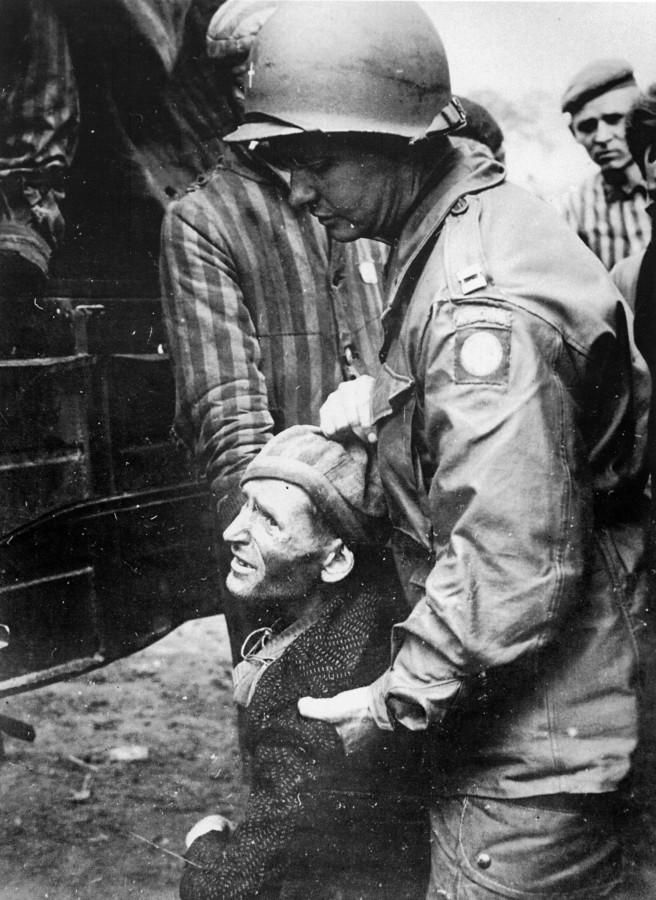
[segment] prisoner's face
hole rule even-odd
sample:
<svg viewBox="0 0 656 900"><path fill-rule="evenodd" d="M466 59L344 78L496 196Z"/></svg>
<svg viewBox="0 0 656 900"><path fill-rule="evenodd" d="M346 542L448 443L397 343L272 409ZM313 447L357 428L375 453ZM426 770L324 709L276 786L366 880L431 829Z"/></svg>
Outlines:
<svg viewBox="0 0 656 900"><path fill-rule="evenodd" d="M625 137L625 117L638 95L638 88L634 85L628 85L613 90L591 100L572 116L571 129L576 140L583 145L590 157L603 171L620 170L628 166L632 161Z"/></svg>
<svg viewBox="0 0 656 900"><path fill-rule="evenodd" d="M245 483L244 492L247 499L239 514L222 535L232 550L231 568L225 583L228 589L238 599L255 602L296 600L309 593L320 580L326 540L324 534L317 524L317 516L309 497L299 486L273 479L255 479Z"/></svg>

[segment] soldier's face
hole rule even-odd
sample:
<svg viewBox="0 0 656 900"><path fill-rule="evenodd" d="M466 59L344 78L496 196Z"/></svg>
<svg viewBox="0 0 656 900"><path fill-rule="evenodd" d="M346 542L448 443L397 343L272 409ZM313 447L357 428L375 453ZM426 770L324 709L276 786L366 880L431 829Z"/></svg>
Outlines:
<svg viewBox="0 0 656 900"><path fill-rule="evenodd" d="M591 100L572 116L571 129L576 140L583 145L590 157L603 171L620 170L628 166L632 160L625 138L625 117L638 94L637 86L629 85L608 92Z"/></svg>
<svg viewBox="0 0 656 900"><path fill-rule="evenodd" d="M321 577L325 540L316 525L316 514L308 496L299 486L272 479L256 479L246 483L244 487L246 502L236 518L222 535L230 545L232 556L230 571L226 580L226 587L236 597L247 602L283 601L299 599L313 589Z"/></svg>
<svg viewBox="0 0 656 900"><path fill-rule="evenodd" d="M356 145L332 141L319 137L307 137L295 147L288 147L282 161L291 173L290 203L296 207L307 206L310 211L327 230L331 237L340 242L350 242L362 237L377 238L393 238L403 200L399 187L399 163L390 156L375 151L358 149Z"/></svg>

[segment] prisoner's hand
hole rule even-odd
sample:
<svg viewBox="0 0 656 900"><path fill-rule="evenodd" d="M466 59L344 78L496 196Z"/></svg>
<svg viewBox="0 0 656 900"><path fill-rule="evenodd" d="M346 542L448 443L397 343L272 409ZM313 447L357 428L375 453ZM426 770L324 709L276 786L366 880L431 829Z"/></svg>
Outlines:
<svg viewBox="0 0 656 900"><path fill-rule="evenodd" d="M220 832L224 838L228 838L235 828L235 824L225 817L217 814L213 814L205 817L195 824L186 835L185 840L185 847L188 850L194 841L203 835L209 832Z"/></svg>
<svg viewBox="0 0 656 900"><path fill-rule="evenodd" d="M307 697L301 698L298 703L298 711L303 717L324 721L335 726L347 755L367 748L382 737L371 711L369 703L369 691L367 687L363 687L345 691L330 698L323 699Z"/></svg>
<svg viewBox="0 0 656 900"><path fill-rule="evenodd" d="M230 831L226 828L222 830L212 829L194 838L185 855L187 862L182 873L179 890L180 900L206 900L225 895L222 889L225 879L223 873L223 861L226 848L230 838Z"/></svg>
<svg viewBox="0 0 656 900"><path fill-rule="evenodd" d="M373 424L372 403L373 377L364 374L353 380L341 383L338 387L326 400L320 410L320 429L329 438L342 436L351 431L364 442L372 443L376 441L376 432Z"/></svg>

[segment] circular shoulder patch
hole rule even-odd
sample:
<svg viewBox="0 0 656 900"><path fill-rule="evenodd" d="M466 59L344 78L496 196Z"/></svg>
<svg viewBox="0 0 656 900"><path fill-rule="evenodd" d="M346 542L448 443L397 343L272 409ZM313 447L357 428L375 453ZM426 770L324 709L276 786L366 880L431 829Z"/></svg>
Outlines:
<svg viewBox="0 0 656 900"><path fill-rule="evenodd" d="M481 330L469 335L463 342L460 349L460 362L463 369L472 376L479 378L483 378L492 374L498 370L502 363L504 354L503 346L501 340L490 330Z"/></svg>

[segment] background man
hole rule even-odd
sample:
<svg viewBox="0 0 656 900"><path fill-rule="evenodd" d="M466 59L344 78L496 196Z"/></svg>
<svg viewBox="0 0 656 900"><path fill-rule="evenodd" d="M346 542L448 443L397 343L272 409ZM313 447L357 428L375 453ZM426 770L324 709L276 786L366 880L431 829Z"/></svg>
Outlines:
<svg viewBox="0 0 656 900"><path fill-rule="evenodd" d="M215 170L182 199L169 205L162 230L161 274L163 307L175 371L177 401L176 432L192 449L218 500L218 524L221 533L241 507L239 481L246 466L273 433L293 424L318 422L320 405L340 381L377 368L381 335L380 316L383 249L363 241L348 247L334 243L307 210L293 210L288 201L289 185L281 173L246 149L227 150ZM234 70L232 109L239 120L245 60L254 36L276 5L258 0L229 0L216 12L208 31L208 48L219 63ZM242 621L245 612L226 595L223 601L235 659L244 636L254 623Z"/></svg>
<svg viewBox="0 0 656 900"><path fill-rule="evenodd" d="M505 157L504 134L498 122L487 109L477 102L465 97L458 97L466 117L466 124L457 131L457 139L475 141L487 147L495 159L501 163L505 164Z"/></svg>
<svg viewBox="0 0 656 900"><path fill-rule="evenodd" d="M625 116L638 94L632 67L624 61L603 59L592 62L577 73L565 91L562 100L562 111L570 116L570 129L574 137L584 148L599 170L563 199L562 208L566 220L608 269L621 259L644 248L649 239L652 225L646 211L646 190L638 168L632 158L625 139Z"/></svg>
<svg viewBox="0 0 656 900"><path fill-rule="evenodd" d="M656 247L653 236L645 251L633 255L619 262L612 271L613 279L635 312L634 327L635 342L647 362L652 377L652 394L649 427L648 455L652 486L652 524L650 538L650 563L653 576L656 572L656 559L654 544L656 533L654 526L654 488L656 476L656 443L654 433L656 425L656 393L653 388L656 383ZM627 115L626 132L628 146L645 179L650 203L648 211L653 220L656 202L656 84L652 84L647 91L639 96Z"/></svg>
<svg viewBox="0 0 656 900"><path fill-rule="evenodd" d="M245 818L233 833L201 830L223 822L201 820L188 837L194 839L187 858L204 868L187 867L180 886L183 900L228 900L279 895L281 882L285 882L284 896L376 900L413 900L423 892L427 875L427 837L419 804L401 791L414 791L407 776L403 783L389 748L368 758L366 768L347 762L332 726L300 719L295 706L308 690L324 697L336 690L367 684L387 667L390 627L403 608L393 566L372 560L371 547L386 537L385 502L370 451L357 439L344 446L324 438L315 427L295 426L275 436L247 468L242 480L246 503L224 534L233 555L227 585L240 604L260 607L270 627L258 630L245 640L243 661L234 669L235 701L246 709L246 739L252 762L252 786ZM396 760L408 764L408 745Z"/></svg>
<svg viewBox="0 0 656 900"><path fill-rule="evenodd" d="M652 84L646 91L637 98L626 117L626 139L629 150L645 181L649 204L647 208L648 214L653 217L656 198L656 84ZM653 251L652 241L645 252L641 251L619 262L613 269L611 274L630 306L635 309L639 277L643 262L647 262ZM652 342L651 347L641 346L641 350L648 360L649 354L656 351L656 345ZM652 272L648 279L653 287L656 283L656 272ZM647 305L653 309L653 297L648 297ZM636 338L640 341L636 330Z"/></svg>

